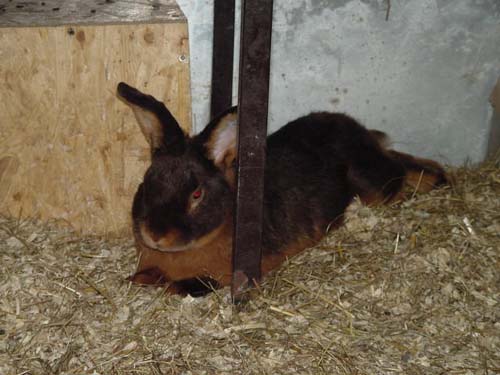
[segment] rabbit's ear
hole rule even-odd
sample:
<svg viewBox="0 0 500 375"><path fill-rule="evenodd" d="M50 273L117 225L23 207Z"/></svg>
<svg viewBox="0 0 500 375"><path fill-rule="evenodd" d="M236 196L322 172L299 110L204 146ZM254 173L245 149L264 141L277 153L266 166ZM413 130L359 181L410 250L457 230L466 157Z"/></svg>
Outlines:
<svg viewBox="0 0 500 375"><path fill-rule="evenodd" d="M163 103L156 100L153 96L147 95L132 87L122 82L117 85L117 91L118 97L124 100L133 110L142 132L150 145L152 153L157 149L163 148L167 151L179 150L179 146L183 146L185 141L185 135L176 120Z"/></svg>
<svg viewBox="0 0 500 375"><path fill-rule="evenodd" d="M233 183L235 174L235 163L237 156L238 127L237 124L237 111L236 106L232 108L215 118L204 130L200 135L204 143L208 158L220 169L225 173L229 182Z"/></svg>

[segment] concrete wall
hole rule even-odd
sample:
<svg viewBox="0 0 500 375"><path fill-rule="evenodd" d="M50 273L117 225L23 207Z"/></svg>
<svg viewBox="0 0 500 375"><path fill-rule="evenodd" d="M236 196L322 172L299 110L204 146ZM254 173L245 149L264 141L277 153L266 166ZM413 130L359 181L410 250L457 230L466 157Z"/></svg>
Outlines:
<svg viewBox="0 0 500 375"><path fill-rule="evenodd" d="M369 127L384 130L390 134L396 148L422 156L431 157L447 163L459 164L467 160L478 162L485 156L490 130L492 112L488 97L500 73L500 0L392 0L388 22L386 18L387 0L275 0L270 105L270 130L275 130L294 118L316 110L339 111L349 113ZM208 121L211 63L213 0L178 0L189 21L194 126L198 132Z"/></svg>

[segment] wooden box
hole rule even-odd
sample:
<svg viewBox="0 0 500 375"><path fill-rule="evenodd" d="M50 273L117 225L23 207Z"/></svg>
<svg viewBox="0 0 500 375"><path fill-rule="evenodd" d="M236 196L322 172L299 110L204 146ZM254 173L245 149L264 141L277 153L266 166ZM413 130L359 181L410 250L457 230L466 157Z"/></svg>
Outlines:
<svg viewBox="0 0 500 375"><path fill-rule="evenodd" d="M115 95L117 82L124 81L163 100L188 132L191 123L190 100L188 32L186 19L175 2L171 0L131 2L123 0L83 1L46 0L42 2L3 1L0 7L0 181L0 214L60 221L84 233L117 233L128 227L132 197L149 162L149 151L132 113Z"/></svg>

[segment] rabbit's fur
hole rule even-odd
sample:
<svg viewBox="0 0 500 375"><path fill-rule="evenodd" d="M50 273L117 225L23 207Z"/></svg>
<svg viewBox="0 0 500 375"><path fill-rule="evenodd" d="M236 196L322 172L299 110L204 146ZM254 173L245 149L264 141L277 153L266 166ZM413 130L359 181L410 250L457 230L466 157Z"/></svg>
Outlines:
<svg viewBox="0 0 500 375"><path fill-rule="evenodd" d="M163 103L121 82L118 86L118 95L133 109L142 131L151 146L151 164L134 198L132 213L135 239L140 260L136 274L131 277L132 281L145 284L169 283L169 291L173 293L200 295L218 287L231 284L232 262L231 263L236 159L237 155L237 114L235 106L217 117L199 134L191 137L185 134ZM302 117L289 123L267 138L263 218L262 275L277 267L287 258L318 242L328 229L340 225L346 208L357 195L367 204L388 202L402 198L401 189L406 182L422 192L447 182L447 177L442 167L434 161L421 159L385 148L386 135L379 131L366 129L355 120L344 114L321 112Z"/></svg>

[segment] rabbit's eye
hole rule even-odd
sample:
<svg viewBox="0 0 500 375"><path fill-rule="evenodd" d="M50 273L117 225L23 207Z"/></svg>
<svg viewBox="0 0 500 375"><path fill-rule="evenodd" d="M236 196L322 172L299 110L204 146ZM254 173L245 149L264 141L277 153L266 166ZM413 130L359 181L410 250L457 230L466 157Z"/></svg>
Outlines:
<svg viewBox="0 0 500 375"><path fill-rule="evenodd" d="M204 192L203 188L199 187L197 189L192 192L189 201L189 211L191 211L195 209L202 200L204 196Z"/></svg>
<svg viewBox="0 0 500 375"><path fill-rule="evenodd" d="M203 193L203 190L200 188L196 189L192 194L193 201L194 200L198 200L202 197Z"/></svg>

